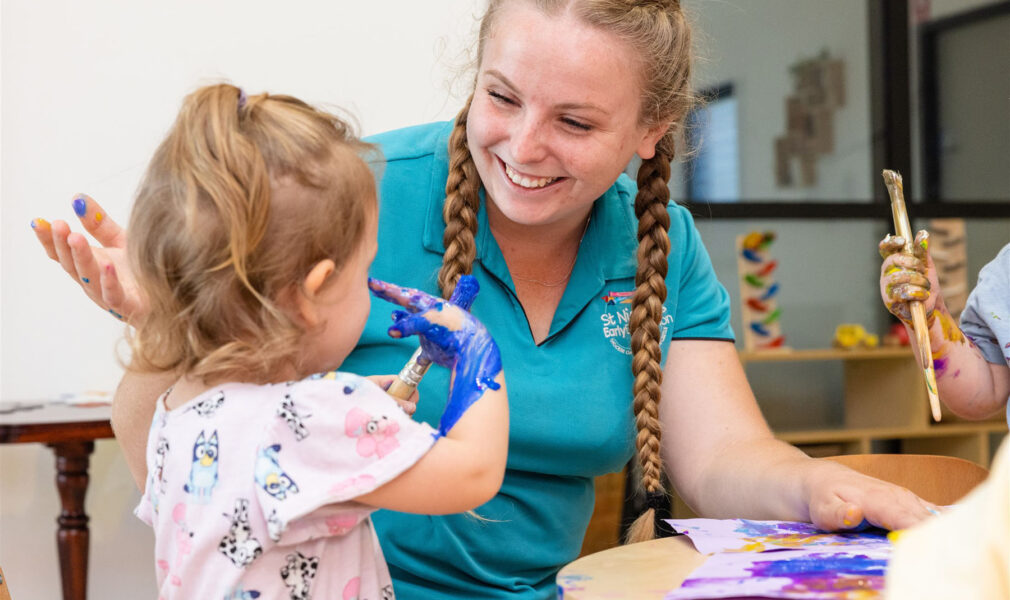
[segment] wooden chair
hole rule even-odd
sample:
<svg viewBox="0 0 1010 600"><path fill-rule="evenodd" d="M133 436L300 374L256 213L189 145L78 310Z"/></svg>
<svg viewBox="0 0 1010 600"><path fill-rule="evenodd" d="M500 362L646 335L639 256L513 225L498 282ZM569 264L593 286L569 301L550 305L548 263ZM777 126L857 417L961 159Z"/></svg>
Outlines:
<svg viewBox="0 0 1010 600"><path fill-rule="evenodd" d="M959 500L987 477L988 470L970 461L953 457L933 455L899 454L859 454L827 457L826 459L842 464L864 474L905 487L926 500L940 506L950 505Z"/></svg>
<svg viewBox="0 0 1010 600"><path fill-rule="evenodd" d="M0 600L11 600L11 598L7 584L6 579L3 573L2 568L0 568Z"/></svg>

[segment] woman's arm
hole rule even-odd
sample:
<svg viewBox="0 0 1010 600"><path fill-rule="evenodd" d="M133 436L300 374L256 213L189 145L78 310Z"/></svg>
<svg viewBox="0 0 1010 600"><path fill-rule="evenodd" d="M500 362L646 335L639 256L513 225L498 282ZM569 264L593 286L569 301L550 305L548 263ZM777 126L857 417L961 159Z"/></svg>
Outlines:
<svg viewBox="0 0 1010 600"><path fill-rule="evenodd" d="M673 483L686 502L702 515L717 518L743 518L809 521L828 531L855 527L864 519L889 529L909 527L927 516L933 507L907 490L863 475L835 463L810 458L797 449L774 438L762 416L748 384L734 346L726 341L676 340L670 344L665 367L659 415L663 426L663 457Z"/></svg>
<svg viewBox="0 0 1010 600"><path fill-rule="evenodd" d="M164 392L178 379L178 375L172 372L158 373L141 373L127 371L120 383L113 398L111 421L116 438L123 452L128 467L139 489L143 491L147 477L146 458L147 437L149 432L158 397Z"/></svg>

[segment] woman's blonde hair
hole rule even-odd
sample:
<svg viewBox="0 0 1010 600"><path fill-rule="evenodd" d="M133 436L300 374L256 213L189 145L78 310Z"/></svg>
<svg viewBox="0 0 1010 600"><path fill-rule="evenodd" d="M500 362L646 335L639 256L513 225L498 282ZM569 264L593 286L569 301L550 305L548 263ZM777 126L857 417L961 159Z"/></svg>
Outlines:
<svg viewBox="0 0 1010 600"><path fill-rule="evenodd" d="M262 94L248 97L236 86L221 84L200 88L186 98L177 120L151 160L130 217L129 261L150 307L130 338L133 369L185 372L206 381L240 373L246 381L265 383L287 366L300 373L298 345L304 329L277 303L285 294L300 293L302 280L321 259L332 259L339 270L360 246L368 220L376 215L375 177L363 159L375 149L357 138L344 121L290 96Z"/></svg>
<svg viewBox="0 0 1010 600"><path fill-rule="evenodd" d="M635 212L639 220L636 283L629 326L631 332L633 384L633 405L637 428L636 447L649 508L630 526L628 542L655 538L656 509L669 505L662 479L658 406L661 397L662 363L659 326L667 293L665 282L670 247L668 202L671 165L686 116L696 99L689 85L692 60L690 27L677 0L523 0L551 17L567 12L587 24L612 34L637 52L641 86L640 123L649 127L670 122L669 129L657 144L655 157L643 160L637 175L638 192L635 201ZM443 215L446 225L443 240L445 250L438 281L443 294L448 297L460 275L470 273L476 253L475 239L481 182L467 145L466 126L472 95L458 115L449 142L449 171ZM479 67L485 43L495 24L497 13L511 0L492 0L481 22L477 61Z"/></svg>

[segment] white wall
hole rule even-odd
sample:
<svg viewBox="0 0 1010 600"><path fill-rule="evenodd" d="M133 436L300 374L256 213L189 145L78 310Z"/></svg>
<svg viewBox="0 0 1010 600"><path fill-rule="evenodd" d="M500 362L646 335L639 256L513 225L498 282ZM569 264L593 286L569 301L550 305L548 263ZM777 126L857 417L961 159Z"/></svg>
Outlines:
<svg viewBox="0 0 1010 600"><path fill-rule="evenodd" d="M287 92L311 102L345 107L355 114L365 134L454 116L461 100L448 93L464 65L481 3L470 0L367 2L304 1L273 2L176 0L158 3L123 0L3 0L0 16L2 31L2 159L0 268L0 397L5 400L46 398L64 391L113 388L121 373L112 353L122 327L88 303L81 292L41 251L28 224L35 217L72 219L70 200L76 192L87 192L102 202L113 216L125 223L133 193L149 157L176 114L182 97L200 84L226 79L252 92ZM54 536L57 507L52 454L45 448L0 446L0 560L15 598L58 598L60 593ZM152 597L154 586L150 532L129 513L138 498L114 442L100 442L92 463L92 485L87 504L92 520L90 595L95 598Z"/></svg>

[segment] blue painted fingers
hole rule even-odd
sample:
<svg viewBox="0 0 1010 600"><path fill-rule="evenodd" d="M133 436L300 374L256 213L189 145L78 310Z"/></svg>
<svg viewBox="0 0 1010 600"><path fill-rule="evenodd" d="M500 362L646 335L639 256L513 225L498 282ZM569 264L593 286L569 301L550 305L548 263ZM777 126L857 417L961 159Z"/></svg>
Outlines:
<svg viewBox="0 0 1010 600"><path fill-rule="evenodd" d="M473 403L482 396L486 389L500 389L495 379L501 371L500 353L496 344L482 323L464 309L471 306L479 289L476 279L470 276L462 276L449 302L415 289L402 287L375 279L369 279L369 287L374 295L405 308L393 312L394 323L387 329L390 336L398 338L418 334L425 355L435 363L454 370L448 403L439 424L439 435L445 435Z"/></svg>

